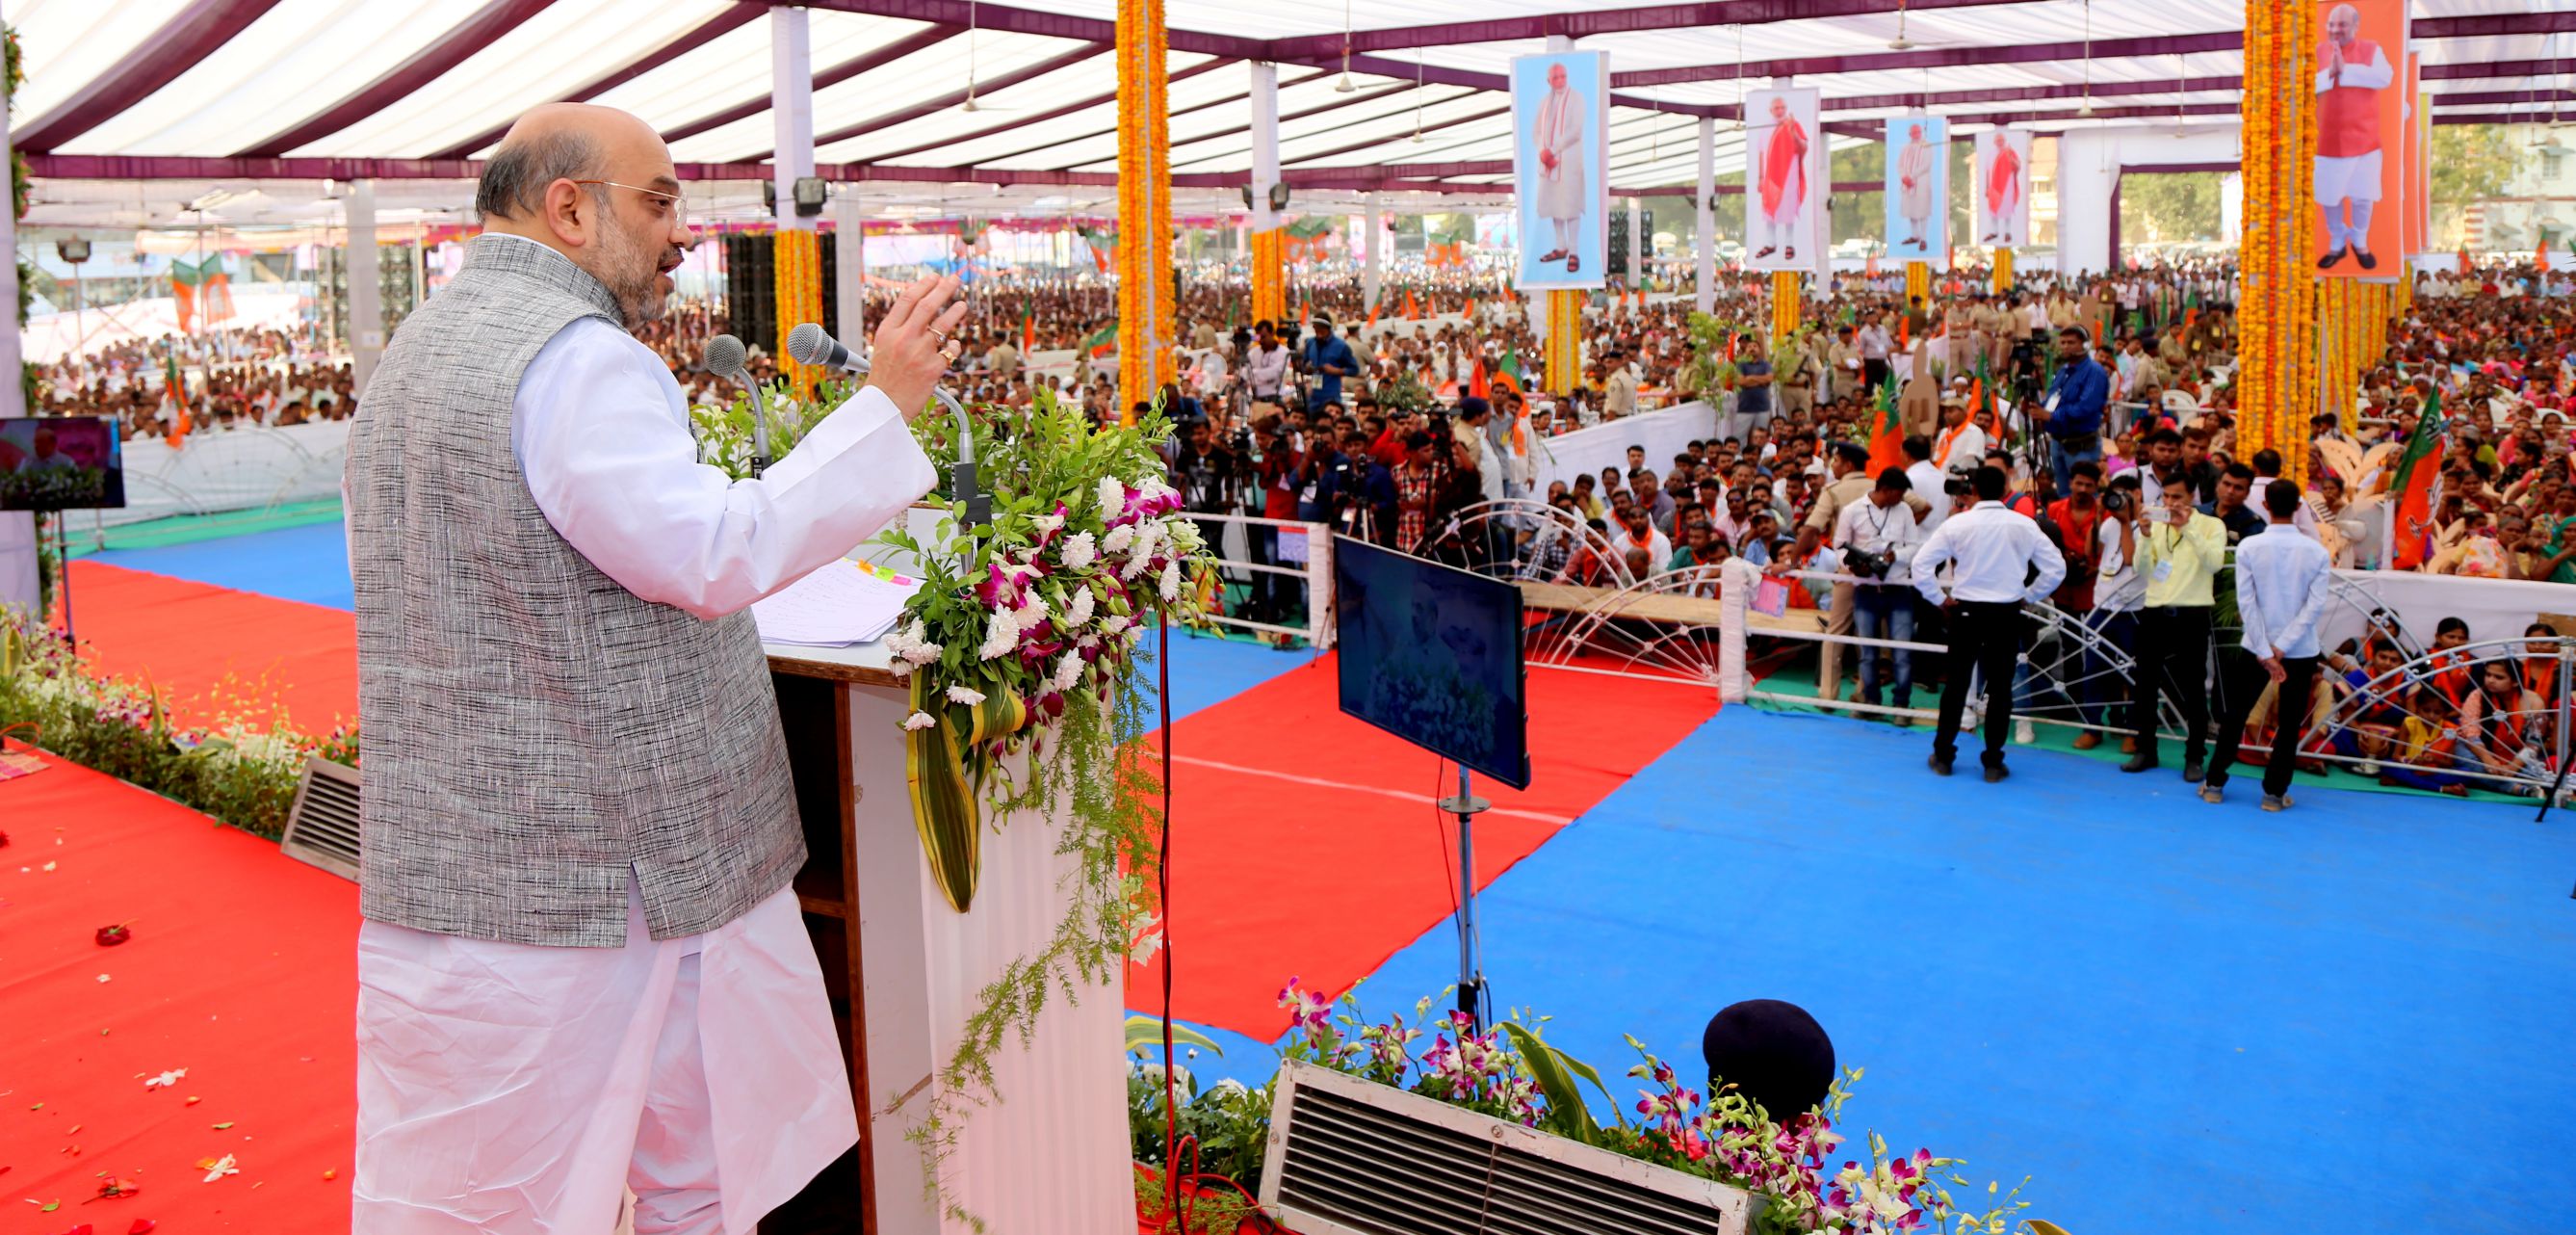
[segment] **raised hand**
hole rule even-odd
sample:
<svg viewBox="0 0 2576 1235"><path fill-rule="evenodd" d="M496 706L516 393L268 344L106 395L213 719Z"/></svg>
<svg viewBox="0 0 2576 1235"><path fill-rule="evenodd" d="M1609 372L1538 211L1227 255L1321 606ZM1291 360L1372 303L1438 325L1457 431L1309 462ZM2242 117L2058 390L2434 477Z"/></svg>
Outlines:
<svg viewBox="0 0 2576 1235"><path fill-rule="evenodd" d="M908 421L918 417L930 399L931 392L963 347L950 337L967 315L968 303L949 304L959 287L959 280L953 276L926 276L907 287L877 328L873 339L869 385L886 394Z"/></svg>

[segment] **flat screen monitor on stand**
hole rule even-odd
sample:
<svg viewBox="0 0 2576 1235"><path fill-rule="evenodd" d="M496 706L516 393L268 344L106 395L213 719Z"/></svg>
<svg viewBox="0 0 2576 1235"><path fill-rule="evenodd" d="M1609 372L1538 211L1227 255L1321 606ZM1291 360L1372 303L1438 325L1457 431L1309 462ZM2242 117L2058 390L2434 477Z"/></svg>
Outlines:
<svg viewBox="0 0 2576 1235"><path fill-rule="evenodd" d="M95 416L0 418L0 510L54 512L72 509L122 508L125 504L120 438L113 419ZM56 520L57 558L62 571L60 589L65 638L73 637L67 529L63 520Z"/></svg>
<svg viewBox="0 0 2576 1235"><path fill-rule="evenodd" d="M1477 945L1472 819L1491 805L1472 793L1471 772L1517 789L1529 784L1522 597L1516 585L1346 537L1336 537L1333 553L1340 710L1456 764L1458 793L1437 803L1458 822L1457 923L1460 953L1457 1006L1481 1028L1487 1022Z"/></svg>

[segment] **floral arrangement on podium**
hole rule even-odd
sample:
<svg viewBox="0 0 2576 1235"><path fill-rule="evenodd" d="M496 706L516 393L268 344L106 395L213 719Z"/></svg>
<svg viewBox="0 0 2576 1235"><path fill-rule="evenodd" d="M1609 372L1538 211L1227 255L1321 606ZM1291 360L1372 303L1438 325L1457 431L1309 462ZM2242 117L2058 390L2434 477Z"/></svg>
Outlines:
<svg viewBox="0 0 2576 1235"><path fill-rule="evenodd" d="M1125 426L1102 426L1041 390L1029 407L978 406L971 411L977 489L992 501L989 517L971 522L960 494L934 493L943 507L927 535L898 525L878 539L911 555L923 584L886 640L896 673L910 680L912 710L902 726L914 819L937 883L954 910L968 912L976 895L981 835L1024 811L1066 820L1058 851L1077 857L1065 916L1044 948L1013 963L983 990L914 1139L922 1144L931 1187L963 1113L994 1100L992 1060L1007 1038L1029 1033L1048 998L1114 980L1132 950L1153 936L1159 784L1144 756L1146 632L1191 615L1212 564L1195 525L1182 517L1157 445L1171 438L1170 422L1156 410ZM741 403L695 410L703 459L738 476L748 474L750 411ZM850 391L827 382L809 404L771 391L773 449L781 456ZM935 407L913 425L916 438L944 478L959 455L955 421Z"/></svg>

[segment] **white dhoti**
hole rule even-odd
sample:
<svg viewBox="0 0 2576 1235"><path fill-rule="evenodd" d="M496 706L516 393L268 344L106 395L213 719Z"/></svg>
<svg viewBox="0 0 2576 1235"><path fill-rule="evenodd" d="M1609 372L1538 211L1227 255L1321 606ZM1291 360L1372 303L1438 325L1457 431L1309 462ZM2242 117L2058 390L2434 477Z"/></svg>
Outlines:
<svg viewBox="0 0 2576 1235"><path fill-rule="evenodd" d="M782 889L736 921L702 936L652 941L638 894L630 887L629 944L619 949L548 948L451 937L368 921L359 935L359 1117L353 1228L359 1235L457 1235L464 1232L605 1235L615 1229L626 1189L636 1193L635 1231L744 1234L857 1142L857 1117L823 980L793 892Z"/></svg>
<svg viewBox="0 0 2576 1235"><path fill-rule="evenodd" d="M2313 160L2314 199L2317 205L2331 207L2347 200L2376 202L2381 197L2382 151L2374 150L2363 155L2340 157L2317 156Z"/></svg>

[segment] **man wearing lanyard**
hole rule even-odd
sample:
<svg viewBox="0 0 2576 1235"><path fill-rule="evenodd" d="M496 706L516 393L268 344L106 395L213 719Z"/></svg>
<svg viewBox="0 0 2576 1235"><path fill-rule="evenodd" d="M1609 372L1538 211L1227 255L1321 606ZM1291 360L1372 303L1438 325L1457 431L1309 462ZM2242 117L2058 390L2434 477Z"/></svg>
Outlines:
<svg viewBox="0 0 2576 1235"><path fill-rule="evenodd" d="M1986 691L1984 777L1989 784L2006 778L2003 750L2010 723L2013 671L2024 637L2022 604L2046 598L2065 577L2065 559L2034 520L2003 505L2008 480L2001 470L1988 465L1972 474L1977 505L1946 519L1914 555L1912 577L1917 590L1949 615L1950 647L1931 768L1944 777L1951 773L1971 672L1982 671ZM1937 572L1955 562L1954 576L1946 599Z"/></svg>
<svg viewBox="0 0 2576 1235"><path fill-rule="evenodd" d="M2225 526L2216 518L2195 510L2189 488L2175 483L2163 488L2161 505L2146 512L2149 523L2138 538L2137 569L2147 580L2134 663L2138 674L2131 720L2138 751L2121 769L2135 774L2159 767L2156 737L2159 692L2170 692L2182 713L2186 738L2184 778L2187 783L2200 781L2206 747L2206 698L2214 575L2225 564Z"/></svg>
<svg viewBox="0 0 2576 1235"><path fill-rule="evenodd" d="M2073 464L2087 459L2099 465L2103 457L2101 434L2109 386L2108 375L2089 355L2087 334L2080 328L2070 327L2058 333L2059 368L2046 394L2044 430L2053 438L2052 462L2056 492L2069 493Z"/></svg>
<svg viewBox="0 0 2576 1235"><path fill-rule="evenodd" d="M2275 813L2287 807L2297 748L2319 660L2318 624L2330 596L2331 557L2319 542L2296 527L2293 519L2304 503L2297 483L2276 479L2264 490L2264 504L2271 521L2264 531L2239 543L2236 559L2236 596L2244 631L2243 644L2276 689L2275 730L2263 777L2262 809ZM2222 728L2219 750L2199 793L2206 802L2221 803L2229 769L2236 760L2247 721L2261 689L2248 673L2246 681L2231 684L2228 715Z"/></svg>
<svg viewBox="0 0 2576 1235"><path fill-rule="evenodd" d="M1316 335L1306 343L1304 359L1309 370L1317 379L1317 388L1309 395L1308 408L1310 413L1341 400L1342 378L1357 372L1357 361L1349 344L1334 336L1334 322L1318 315L1314 320Z"/></svg>

